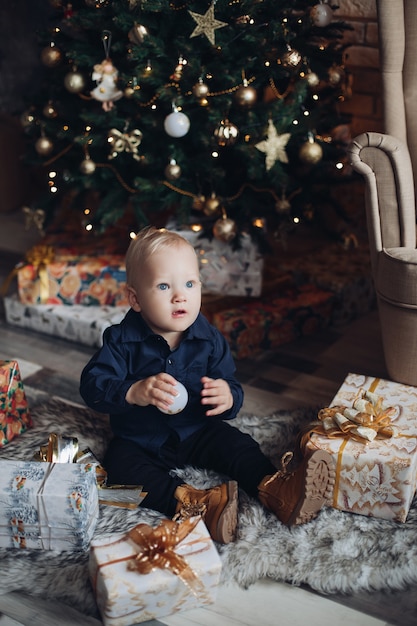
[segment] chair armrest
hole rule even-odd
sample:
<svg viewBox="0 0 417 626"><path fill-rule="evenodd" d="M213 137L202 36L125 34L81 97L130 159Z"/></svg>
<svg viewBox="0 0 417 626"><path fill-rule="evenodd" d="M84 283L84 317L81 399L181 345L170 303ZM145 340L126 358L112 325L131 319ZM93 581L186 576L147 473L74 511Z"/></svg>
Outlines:
<svg viewBox="0 0 417 626"><path fill-rule="evenodd" d="M351 165L355 171L365 177L365 203L367 215L367 222L372 264L376 268L377 254L385 248L409 247L413 249L416 245L416 223L414 181L410 156L407 146L397 138L382 133L368 132L357 136L352 142L348 150Z"/></svg>

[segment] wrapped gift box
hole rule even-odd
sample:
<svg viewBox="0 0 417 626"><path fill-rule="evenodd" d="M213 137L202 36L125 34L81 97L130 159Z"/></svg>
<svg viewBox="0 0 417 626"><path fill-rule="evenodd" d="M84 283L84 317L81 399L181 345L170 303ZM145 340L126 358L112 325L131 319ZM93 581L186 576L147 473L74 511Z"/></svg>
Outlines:
<svg viewBox="0 0 417 626"><path fill-rule="evenodd" d="M256 297L260 295L262 290L262 279L264 260L257 247L249 235L242 235L239 249L234 250L232 244L215 239L201 238L199 234L190 230L177 230L178 233L192 243L198 256L203 294L218 294L230 296L237 296ZM167 227L174 229L173 225Z"/></svg>
<svg viewBox="0 0 417 626"><path fill-rule="evenodd" d="M312 285L301 285L303 286L286 289L281 296L259 300L231 309L227 309L213 314L212 323L220 330L227 340L235 358L240 359L249 357L291 341L301 336L305 336L325 327L329 324L332 314L334 298L332 293L319 289Z"/></svg>
<svg viewBox="0 0 417 626"><path fill-rule="evenodd" d="M28 305L22 304L16 294L4 298L4 303L6 320L9 324L30 329L35 331L59 337L86 345L97 347L102 346L102 333L110 325L120 323L130 307L92 306L87 307L82 305L65 306L59 305Z"/></svg>
<svg viewBox="0 0 417 626"><path fill-rule="evenodd" d="M8 548L25 548L55 550L84 550L88 549L99 516L98 492L94 465L88 465L72 463L42 463L35 461L0 460L0 546Z"/></svg>
<svg viewBox="0 0 417 626"><path fill-rule="evenodd" d="M127 306L128 302L125 288L126 282L126 274L123 256L113 255L81 256L72 256L59 253L55 254L45 246L40 246L37 262L22 264L17 267L17 273L18 291L21 302L25 304L62 304L69 305L80 304L85 305ZM36 249L28 253L28 258L36 257ZM42 250L49 250L48 257Z"/></svg>
<svg viewBox="0 0 417 626"><path fill-rule="evenodd" d="M401 522L405 522L417 485L417 388L382 379L351 373L347 377L332 402L330 407L339 406L352 407L354 401L365 389L384 399L384 405L394 407L395 413L391 420L395 435L386 439L375 439L371 442L361 441L342 437L329 438L323 435L313 434L308 444L310 448L319 447L331 453L335 460L337 473L333 499L334 508L359 514Z"/></svg>
<svg viewBox="0 0 417 626"><path fill-rule="evenodd" d="M138 528L147 527L148 537L139 548L130 536L134 530L129 533L93 540L91 544L89 566L90 575L98 606L105 626L126 626L214 603L216 597L221 571L221 560L204 523L201 519L194 518L180 524L164 519L162 523L176 524L186 536L174 547L174 556L167 554L167 563L171 564L173 558L180 557L180 563L186 566L181 575L174 574L171 567L164 566L164 562L147 573L142 570L135 569L135 563L138 553L142 553L145 564L150 562L147 557L158 556L158 550L163 556L167 553L162 549L152 549L152 545L160 545L160 537L153 543L154 533L159 531L145 525L140 524ZM151 540L151 546L146 546L147 540Z"/></svg>
<svg viewBox="0 0 417 626"><path fill-rule="evenodd" d="M4 446L14 438L27 430L32 424L32 420L28 408L28 404L20 374L18 362L13 360L7 360L5 361L0 361L0 447Z"/></svg>

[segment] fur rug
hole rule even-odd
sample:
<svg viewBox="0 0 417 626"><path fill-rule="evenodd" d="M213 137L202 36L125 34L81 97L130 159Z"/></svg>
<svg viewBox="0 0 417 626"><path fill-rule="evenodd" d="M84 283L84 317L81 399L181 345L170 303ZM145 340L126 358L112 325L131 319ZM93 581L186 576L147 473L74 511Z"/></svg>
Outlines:
<svg viewBox="0 0 417 626"><path fill-rule="evenodd" d="M315 520L301 526L287 528L255 501L241 491L240 495L238 539L235 543L218 547L223 561L222 581L235 580L240 586L246 588L262 577L298 585L307 584L313 589L325 594L367 591L400 590L417 581L417 498L413 503L407 522L402 524L345 513L329 508L323 509ZM88 553L13 550L0 548L1 593L16 591L68 603L87 615L99 617L87 573ZM44 395L27 390L35 426L0 450L0 459L16 458L29 460L47 440L51 432L78 437L81 447L89 447L100 460L111 435L106 417L56 398L46 399ZM315 410L280 411L266 418L242 414L233 421L234 425L254 437L276 464L284 451L292 448L300 427L315 418ZM145 508L134 511L103 506L95 536L127 530L140 522L156 524L162 515ZM200 488L217 484L222 477L190 467L181 472L182 478Z"/></svg>

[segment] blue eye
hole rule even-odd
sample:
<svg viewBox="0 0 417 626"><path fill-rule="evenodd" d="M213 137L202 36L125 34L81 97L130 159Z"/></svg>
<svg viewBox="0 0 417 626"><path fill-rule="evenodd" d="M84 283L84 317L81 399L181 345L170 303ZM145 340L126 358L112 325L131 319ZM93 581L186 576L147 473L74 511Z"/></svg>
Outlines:
<svg viewBox="0 0 417 626"><path fill-rule="evenodd" d="M167 290L169 288L167 283L162 283L158 285L158 289L161 290Z"/></svg>
<svg viewBox="0 0 417 626"><path fill-rule="evenodd" d="M192 288L194 286L194 282L190 280L191 281L187 281L186 283L186 287L188 288Z"/></svg>

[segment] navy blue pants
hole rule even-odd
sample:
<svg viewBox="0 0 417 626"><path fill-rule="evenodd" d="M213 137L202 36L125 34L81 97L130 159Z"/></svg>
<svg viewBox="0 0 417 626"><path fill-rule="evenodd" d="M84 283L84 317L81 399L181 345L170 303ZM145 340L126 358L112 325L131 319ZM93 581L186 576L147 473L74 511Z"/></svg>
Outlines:
<svg viewBox="0 0 417 626"><path fill-rule="evenodd" d="M257 486L265 476L275 473L276 468L262 452L254 439L226 422L214 420L182 442L173 434L156 455L132 441L116 437L111 441L104 459L104 466L107 472L109 484L140 484L148 494L143 502L143 506L156 510L171 518L175 513L177 502L173 494L177 487L185 482L178 477L170 475L171 470L183 468L188 465L208 470L212 470L238 482L239 486L252 497L257 497Z"/></svg>

